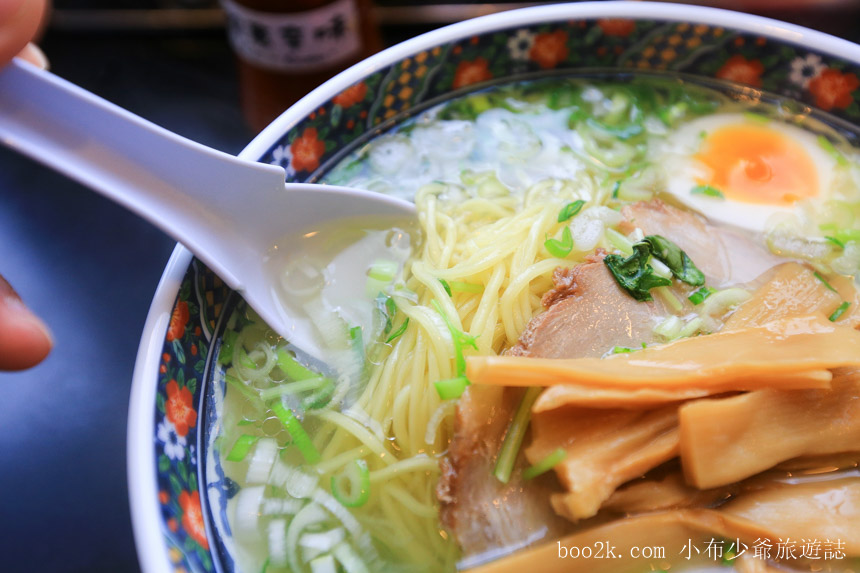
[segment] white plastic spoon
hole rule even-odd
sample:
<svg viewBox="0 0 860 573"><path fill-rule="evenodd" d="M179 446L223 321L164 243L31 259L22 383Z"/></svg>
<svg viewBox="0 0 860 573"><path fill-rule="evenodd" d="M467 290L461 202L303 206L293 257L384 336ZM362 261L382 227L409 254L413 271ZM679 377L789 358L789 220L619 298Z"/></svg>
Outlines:
<svg viewBox="0 0 860 573"><path fill-rule="evenodd" d="M414 206L410 202L375 193L336 186L286 183L282 167L242 160L183 138L27 62L15 60L0 72L0 139L5 144L74 179L141 216L184 245L245 299L271 327L304 351L319 357L321 352L307 324L290 318L278 301L274 284L262 264L271 248L286 234L343 218L364 215L415 215ZM363 284L364 277L356 277L356 284Z"/></svg>

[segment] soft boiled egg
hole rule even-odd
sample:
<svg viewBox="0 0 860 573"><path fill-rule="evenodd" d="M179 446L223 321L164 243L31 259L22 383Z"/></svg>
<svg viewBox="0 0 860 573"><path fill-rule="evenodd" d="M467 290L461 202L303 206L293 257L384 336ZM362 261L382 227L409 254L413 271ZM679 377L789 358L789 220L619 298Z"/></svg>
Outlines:
<svg viewBox="0 0 860 573"><path fill-rule="evenodd" d="M662 160L667 167L668 191L684 204L713 219L755 231L766 231L768 220L777 213L794 213L801 202L818 203L828 198L836 162L819 144L816 135L794 125L749 114L727 113L699 118L684 125L669 137Z"/></svg>

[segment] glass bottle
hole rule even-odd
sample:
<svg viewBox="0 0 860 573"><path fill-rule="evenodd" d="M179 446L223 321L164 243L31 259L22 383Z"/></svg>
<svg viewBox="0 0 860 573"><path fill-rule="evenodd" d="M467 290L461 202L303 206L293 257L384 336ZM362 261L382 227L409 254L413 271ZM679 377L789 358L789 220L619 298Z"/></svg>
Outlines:
<svg viewBox="0 0 860 573"><path fill-rule="evenodd" d="M253 129L260 130L296 101L340 71L378 51L381 46L378 30L372 18L370 0L221 0L227 16L229 38L238 59L242 106L246 119Z"/></svg>

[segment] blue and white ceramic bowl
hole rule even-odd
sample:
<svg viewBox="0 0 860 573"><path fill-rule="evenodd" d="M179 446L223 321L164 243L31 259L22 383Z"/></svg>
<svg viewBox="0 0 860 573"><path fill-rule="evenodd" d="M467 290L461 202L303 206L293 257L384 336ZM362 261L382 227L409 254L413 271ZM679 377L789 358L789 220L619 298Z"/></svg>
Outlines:
<svg viewBox="0 0 860 573"><path fill-rule="evenodd" d="M243 158L282 165L291 181L315 181L352 148L427 104L494 83L552 73L579 73L591 71L661 71L726 80L796 100L860 126L860 46L808 29L748 15L715 9L659 3L596 2L545 6L502 13L456 24L421 36L384 51L338 75L293 106L256 137L241 154ZM144 572L231 570L229 529L224 522L220 501L230 493L214 460L204 457L216 418L206 380L216 353L223 320L239 298L185 248L177 246L156 292L141 342L135 372L129 418L128 467L132 515L139 557Z"/></svg>

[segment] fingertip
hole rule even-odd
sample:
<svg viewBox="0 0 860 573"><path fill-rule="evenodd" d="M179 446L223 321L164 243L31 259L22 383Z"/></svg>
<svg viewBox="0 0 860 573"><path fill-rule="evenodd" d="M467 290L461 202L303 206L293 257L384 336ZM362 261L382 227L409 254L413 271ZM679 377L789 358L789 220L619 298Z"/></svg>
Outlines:
<svg viewBox="0 0 860 573"><path fill-rule="evenodd" d="M45 359L52 349L54 342L52 334L43 321L34 314L16 296L9 296L0 302L0 370L9 370L14 371L26 369L35 366Z"/></svg>
<svg viewBox="0 0 860 573"><path fill-rule="evenodd" d="M49 65L48 59L42 50L35 44L29 43L18 55L18 57L27 61L42 69L48 69Z"/></svg>

